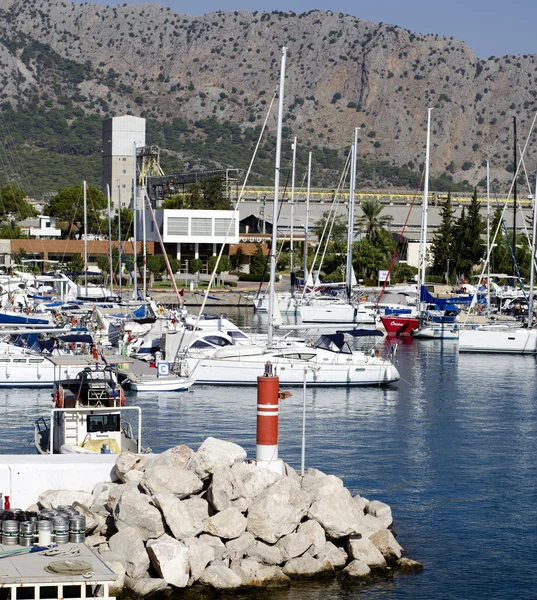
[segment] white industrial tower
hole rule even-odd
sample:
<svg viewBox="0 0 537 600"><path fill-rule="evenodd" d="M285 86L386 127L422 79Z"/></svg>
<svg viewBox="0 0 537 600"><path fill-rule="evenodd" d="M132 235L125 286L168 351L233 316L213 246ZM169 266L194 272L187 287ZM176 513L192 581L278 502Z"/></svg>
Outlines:
<svg viewBox="0 0 537 600"><path fill-rule="evenodd" d="M102 176L102 190L106 195L106 185L110 186L113 207L117 207L118 201L118 181L122 207L131 205L134 162L134 143L139 148L145 146L145 119L128 115L109 118L103 122L102 137L103 167Z"/></svg>

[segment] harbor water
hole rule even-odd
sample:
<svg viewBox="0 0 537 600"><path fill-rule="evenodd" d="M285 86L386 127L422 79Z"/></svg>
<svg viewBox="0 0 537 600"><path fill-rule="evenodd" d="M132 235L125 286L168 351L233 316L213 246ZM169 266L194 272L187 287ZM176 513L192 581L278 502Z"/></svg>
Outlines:
<svg viewBox="0 0 537 600"><path fill-rule="evenodd" d="M310 582L284 590L270 591L270 598L281 600L374 598L421 599L535 598L537 578L534 567L537 533L535 501L537 497L537 393L535 383L536 362L531 356L458 355L456 342L436 340L400 344L397 355L397 367L403 379L385 388L306 390L307 419L306 465L340 476L352 492L389 503L395 517L394 529L408 556L423 563L424 571L417 575L396 575L366 588L336 580ZM128 397L128 402L143 407L143 442L157 453L182 442L196 448L208 436L220 437L243 445L251 456L255 455L256 393L254 388L219 388L195 386L188 392ZM46 416L50 409L50 391L0 390L0 409L3 415L0 448L3 453L32 453L33 423L38 416ZM300 465L303 390L294 388L291 397L282 401L280 424L280 456L297 469Z"/></svg>

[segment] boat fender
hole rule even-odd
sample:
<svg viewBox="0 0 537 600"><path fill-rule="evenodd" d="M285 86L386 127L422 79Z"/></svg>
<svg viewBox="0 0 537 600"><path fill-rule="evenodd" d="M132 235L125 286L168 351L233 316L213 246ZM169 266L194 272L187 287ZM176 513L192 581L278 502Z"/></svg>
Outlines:
<svg viewBox="0 0 537 600"><path fill-rule="evenodd" d="M99 356L98 352L97 347L96 345L93 345L92 351L92 355L95 360L98 360Z"/></svg>
<svg viewBox="0 0 537 600"><path fill-rule="evenodd" d="M118 388L121 390L119 391L120 397L120 403L123 408L125 405L125 393L123 388L122 387Z"/></svg>
<svg viewBox="0 0 537 600"><path fill-rule="evenodd" d="M56 392L54 396L54 403L56 408L63 408L64 406L64 390L60 387Z"/></svg>

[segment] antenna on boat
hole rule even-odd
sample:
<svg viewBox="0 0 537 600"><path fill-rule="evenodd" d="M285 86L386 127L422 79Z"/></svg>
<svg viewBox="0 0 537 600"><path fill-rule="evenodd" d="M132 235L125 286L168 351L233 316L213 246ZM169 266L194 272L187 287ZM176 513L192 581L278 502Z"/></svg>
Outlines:
<svg viewBox="0 0 537 600"><path fill-rule="evenodd" d="M83 225L84 237L84 264L85 286L85 292L86 298L88 295L88 264L87 233L87 184L85 180L83 183L83 203L84 221Z"/></svg>
<svg viewBox="0 0 537 600"><path fill-rule="evenodd" d="M285 70L287 47L282 47L281 68L279 90L278 118L277 135L276 156L274 189L273 224L270 272L269 295L269 312L268 335L268 347L272 348L274 329L273 317L275 302L276 253L277 249L277 218L279 206L279 191L282 133L284 92L285 80Z"/></svg>

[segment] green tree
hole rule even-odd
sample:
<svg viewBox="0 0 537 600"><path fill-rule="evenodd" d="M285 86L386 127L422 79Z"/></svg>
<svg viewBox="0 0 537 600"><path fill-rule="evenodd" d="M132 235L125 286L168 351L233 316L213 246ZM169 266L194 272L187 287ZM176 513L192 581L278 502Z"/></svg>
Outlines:
<svg viewBox="0 0 537 600"><path fill-rule="evenodd" d="M466 276L470 275L474 266L480 262L484 255L484 243L482 239L482 235L484 228L484 224L480 214L479 203L477 197L477 190L475 190L467 213L463 207L461 216L458 220L454 229L453 244L453 254L455 261L457 273Z"/></svg>
<svg viewBox="0 0 537 600"><path fill-rule="evenodd" d="M0 219L17 220L22 220L31 217L37 216L37 212L25 199L25 195L23 191L12 185L5 185L0 190Z"/></svg>
<svg viewBox="0 0 537 600"><path fill-rule="evenodd" d="M252 255L250 263L250 273L258 275L262 275L266 267L267 259L264 254L261 245L257 243L256 248L256 252Z"/></svg>
<svg viewBox="0 0 537 600"><path fill-rule="evenodd" d="M203 197L203 204L205 209L222 210L226 210L230 208L229 201L225 197L223 191L223 183L221 178L217 177L204 181L202 185Z"/></svg>
<svg viewBox="0 0 537 600"><path fill-rule="evenodd" d="M387 268L388 264L385 252L381 249L373 244L369 239L365 238L360 241L353 244L353 265L356 271L366 277L376 279L378 270Z"/></svg>
<svg viewBox="0 0 537 600"><path fill-rule="evenodd" d="M148 255L146 259L146 267L150 274L150 279L149 284L150 288L154 282L155 275L161 275L165 272L167 268L164 256L160 255Z"/></svg>
<svg viewBox="0 0 537 600"><path fill-rule="evenodd" d="M76 185L69 188L63 188L59 190L57 194L50 199L50 203L45 210L45 214L53 216L62 221L67 222L68 226L66 231L67 237L71 237L73 226L76 223L80 234L84 233L83 228L84 217L83 208L83 185ZM88 232L96 233L108 229L107 227L103 228L100 215L100 211L107 207L107 200L100 190L90 185L87 187L88 225Z"/></svg>
<svg viewBox="0 0 537 600"><path fill-rule="evenodd" d="M330 238L329 242L339 246L346 243L347 235L347 220L341 215L336 215L327 226L324 241L327 242L326 236L330 233ZM314 230L315 234L320 241L326 224L330 214L326 211L321 218L315 223Z"/></svg>
<svg viewBox="0 0 537 600"><path fill-rule="evenodd" d="M441 214L442 219L440 227L434 235L431 250L433 261L431 272L436 275L443 275L449 271L450 267L456 267L453 257L454 229L454 213L451 198L451 192L448 192L447 198L442 207Z"/></svg>
<svg viewBox="0 0 537 600"><path fill-rule="evenodd" d="M393 217L381 214L384 209L383 205L379 201L372 199L367 199L362 202L361 207L363 214L357 220L359 226L368 241L374 244L382 237L385 237L388 233L386 228L390 223Z"/></svg>
<svg viewBox="0 0 537 600"><path fill-rule="evenodd" d="M189 264L189 271L194 274L200 273L203 267L203 263L201 259L190 259Z"/></svg>
<svg viewBox="0 0 537 600"><path fill-rule="evenodd" d="M230 256L232 267L235 271L239 271L248 262L248 258L242 247L243 246L238 245L236 249L234 254Z"/></svg>

